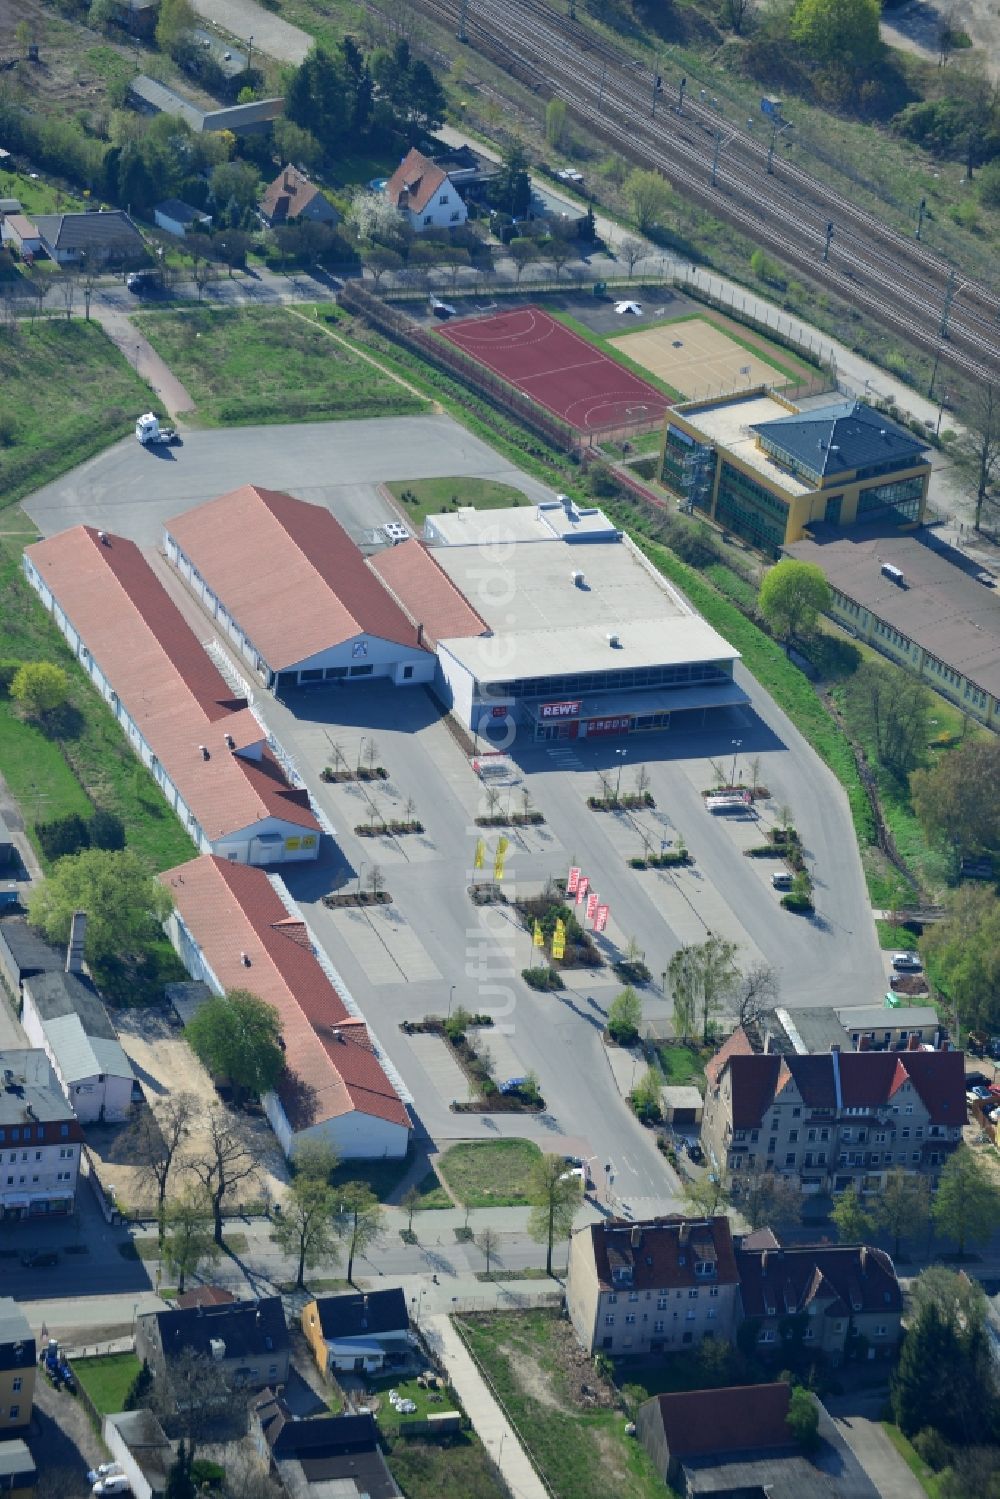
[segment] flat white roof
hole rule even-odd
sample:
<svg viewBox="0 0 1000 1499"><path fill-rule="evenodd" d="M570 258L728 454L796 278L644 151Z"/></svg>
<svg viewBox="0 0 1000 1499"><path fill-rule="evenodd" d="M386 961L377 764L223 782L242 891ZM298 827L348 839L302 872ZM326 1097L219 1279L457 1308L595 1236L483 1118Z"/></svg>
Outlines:
<svg viewBox="0 0 1000 1499"><path fill-rule="evenodd" d="M493 631L488 637L442 639L439 643L481 681L712 661L734 661L740 656L653 568L628 539L616 537L579 546L555 539L522 546L514 540L476 545L435 547L432 555Z"/></svg>
<svg viewBox="0 0 1000 1499"><path fill-rule="evenodd" d="M713 405L679 407L679 414L705 437L769 478L788 494L797 495L812 492L812 487L801 482L759 448L756 435L749 429L752 425L785 418L789 415L788 408L769 396L757 395Z"/></svg>
<svg viewBox="0 0 1000 1499"><path fill-rule="evenodd" d="M460 509L427 517L425 536L435 544L449 546L498 546L507 542L550 541L554 539L613 538L618 534L615 526L598 507L587 507L555 500L491 510L477 510L472 507L462 507L459 496Z"/></svg>

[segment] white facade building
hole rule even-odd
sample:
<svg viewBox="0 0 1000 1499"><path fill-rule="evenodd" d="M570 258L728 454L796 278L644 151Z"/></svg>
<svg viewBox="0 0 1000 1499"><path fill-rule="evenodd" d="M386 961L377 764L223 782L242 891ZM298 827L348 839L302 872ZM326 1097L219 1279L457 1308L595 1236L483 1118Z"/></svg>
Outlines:
<svg viewBox="0 0 1000 1499"><path fill-rule="evenodd" d="M385 195L406 219L413 231L418 234L429 228L456 228L465 223L468 216L466 205L454 184L443 170L415 149L411 149L385 185Z"/></svg>
<svg viewBox="0 0 1000 1499"><path fill-rule="evenodd" d="M0 1221L71 1214L75 1202L83 1134L80 1124L60 1088L48 1058L41 1049L0 1051Z"/></svg>

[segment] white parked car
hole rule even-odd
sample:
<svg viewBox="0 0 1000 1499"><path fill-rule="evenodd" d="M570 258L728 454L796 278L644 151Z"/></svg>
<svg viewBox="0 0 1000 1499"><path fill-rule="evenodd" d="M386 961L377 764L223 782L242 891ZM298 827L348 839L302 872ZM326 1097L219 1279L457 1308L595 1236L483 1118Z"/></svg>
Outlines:
<svg viewBox="0 0 1000 1499"><path fill-rule="evenodd" d="M96 1496L131 1494L130 1479L123 1473L110 1475L94 1483L91 1492Z"/></svg>
<svg viewBox="0 0 1000 1499"><path fill-rule="evenodd" d="M87 1473L87 1481L92 1485L98 1481L112 1475L120 1475L123 1471L121 1464L115 1461L100 1464Z"/></svg>
<svg viewBox="0 0 1000 1499"><path fill-rule="evenodd" d="M615 312L619 315L625 315L642 316L643 312L642 304L631 300L622 300L615 303Z"/></svg>
<svg viewBox="0 0 1000 1499"><path fill-rule="evenodd" d="M915 953L908 951L894 953L891 960L892 966L896 971L917 972L922 972L922 964Z"/></svg>

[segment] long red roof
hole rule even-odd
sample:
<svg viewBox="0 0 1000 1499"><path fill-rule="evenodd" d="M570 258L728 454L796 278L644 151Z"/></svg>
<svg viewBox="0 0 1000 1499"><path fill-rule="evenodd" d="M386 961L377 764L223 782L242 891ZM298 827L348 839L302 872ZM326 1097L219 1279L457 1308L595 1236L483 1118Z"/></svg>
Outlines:
<svg viewBox="0 0 1000 1499"><path fill-rule="evenodd" d="M223 988L248 990L278 1010L285 1048L286 1074L277 1091L293 1130L299 1131L355 1111L410 1128L409 1116L374 1049L366 1024L350 1012L315 955L304 922L290 914L264 871L206 855L160 875L179 914Z"/></svg>

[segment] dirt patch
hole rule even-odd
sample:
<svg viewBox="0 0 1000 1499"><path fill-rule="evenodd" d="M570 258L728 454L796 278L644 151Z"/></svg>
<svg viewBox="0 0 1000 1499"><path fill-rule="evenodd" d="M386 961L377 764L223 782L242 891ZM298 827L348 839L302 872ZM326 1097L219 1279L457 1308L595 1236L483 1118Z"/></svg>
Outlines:
<svg viewBox="0 0 1000 1499"><path fill-rule="evenodd" d="M512 1346L504 1344L499 1346L498 1353L507 1360L524 1394L539 1404L548 1408L563 1411L567 1409L563 1402L556 1398L551 1383L536 1362Z"/></svg>
<svg viewBox="0 0 1000 1499"><path fill-rule="evenodd" d="M624 1460L624 1453L620 1440L610 1431L595 1427L590 1434L600 1451L602 1475L607 1476L609 1492L628 1492L625 1487L628 1477L628 1469Z"/></svg>
<svg viewBox="0 0 1000 1499"><path fill-rule="evenodd" d="M547 1408L569 1413L613 1408L617 1402L613 1388L597 1374L591 1359L580 1347L568 1322L546 1319L544 1338L529 1337L526 1343L518 1338L498 1346L497 1351L506 1360L526 1396Z"/></svg>

